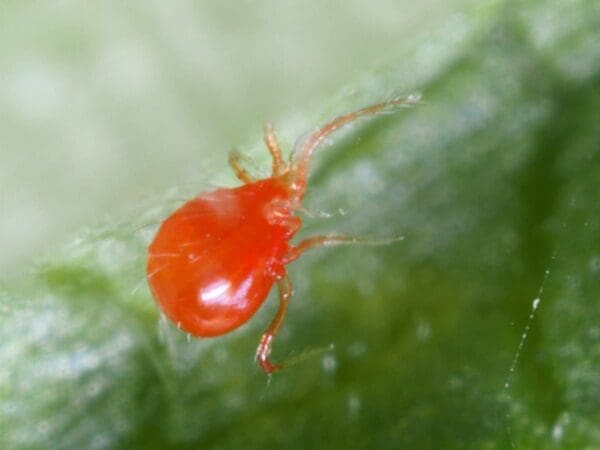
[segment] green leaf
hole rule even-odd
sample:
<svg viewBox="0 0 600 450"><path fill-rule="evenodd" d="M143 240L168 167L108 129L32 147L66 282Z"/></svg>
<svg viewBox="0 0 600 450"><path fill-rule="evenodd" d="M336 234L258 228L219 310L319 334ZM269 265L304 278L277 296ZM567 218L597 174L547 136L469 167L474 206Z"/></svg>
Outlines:
<svg viewBox="0 0 600 450"><path fill-rule="evenodd" d="M586 0L564 1L503 2L453 20L434 38L352 86L353 95L339 95L282 131L283 136L300 133L337 113L346 112L399 91L421 90L426 100L418 106L363 122L337 135L334 144L318 151L305 205L309 210L346 211L327 219L307 218L303 236L334 230L373 236L404 236L404 240L387 246L350 246L318 250L289 267L296 291L285 326L275 345L274 360L296 359L298 363L268 379L254 366L253 357L258 338L277 306L274 295L247 325L229 335L212 339L190 339L160 317L144 281L145 249L159 221L178 204L175 199L139 208L145 213L85 231L37 265L33 275L5 287L0 296L0 449L142 448L146 449L299 448L452 448L461 449L548 448L598 448L600 444L600 138L600 7ZM251 152L266 162L266 152L258 143Z"/></svg>

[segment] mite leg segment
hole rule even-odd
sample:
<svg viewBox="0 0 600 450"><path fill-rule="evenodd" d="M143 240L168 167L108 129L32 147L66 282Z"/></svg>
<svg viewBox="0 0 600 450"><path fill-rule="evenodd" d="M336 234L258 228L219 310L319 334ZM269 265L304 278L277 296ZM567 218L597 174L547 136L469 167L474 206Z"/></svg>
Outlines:
<svg viewBox="0 0 600 450"><path fill-rule="evenodd" d="M279 307L275 316L261 338L256 354L257 361L261 368L268 374L270 374L277 370L281 369L283 366L279 364L274 365L268 360L272 349L272 344L275 337L283 322L289 301L292 295L292 286L289 279L286 275L277 282L279 291Z"/></svg>
<svg viewBox="0 0 600 450"><path fill-rule="evenodd" d="M316 236L302 240L295 246L290 248L284 260L284 265L294 261L306 251L317 247L334 245L353 244L378 245L386 245L403 239L403 237L387 238L374 238L358 236L334 235L327 235L323 236Z"/></svg>
<svg viewBox="0 0 600 450"><path fill-rule="evenodd" d="M395 98L354 111L337 117L317 130L306 138L297 154L296 160L292 165L292 170L295 174L295 184L297 191L297 196L301 199L304 195L307 183L309 163L312 155L325 139L330 134L347 124L359 118L372 115L386 111L393 111L403 106L407 106L418 102L420 99L420 95L410 95L406 97Z"/></svg>
<svg viewBox="0 0 600 450"><path fill-rule="evenodd" d="M344 244L360 243L364 241L364 238L340 235L329 235L327 236L316 236L302 240L295 246L291 248L286 256L284 264L287 264L295 260L299 257L306 251L316 247Z"/></svg>
<svg viewBox="0 0 600 450"><path fill-rule="evenodd" d="M234 172L237 178L246 184L254 183L257 180L252 176L249 173L243 166L241 161L242 157L235 151L230 151L228 161Z"/></svg>
<svg viewBox="0 0 600 450"><path fill-rule="evenodd" d="M279 176L286 172L288 169L287 165L283 159L281 153L275 132L271 123L267 123L264 128L264 141L272 157L273 161L273 176Z"/></svg>

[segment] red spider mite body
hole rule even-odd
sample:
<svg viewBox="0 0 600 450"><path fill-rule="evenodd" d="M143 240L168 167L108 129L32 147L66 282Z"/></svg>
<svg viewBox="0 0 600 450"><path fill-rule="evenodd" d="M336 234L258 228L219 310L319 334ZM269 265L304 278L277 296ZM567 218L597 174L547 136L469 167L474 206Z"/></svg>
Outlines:
<svg viewBox="0 0 600 450"><path fill-rule="evenodd" d="M256 355L259 364L266 373L282 368L268 361L273 339L281 325L292 291L285 267L307 250L318 246L357 241L355 238L343 236L318 236L306 239L294 245L289 242L301 226L301 219L293 214L301 205L307 183L308 165L312 155L327 135L356 118L416 102L416 97L410 96L376 104L336 118L317 130L304 141L297 155L289 164L283 161L274 132L269 125L265 128L265 142L273 158L273 176L259 180L253 179L241 165L237 154L231 154L229 161L237 176L245 184L236 188L222 188L199 196L187 202L163 222L148 251L147 276L152 293L167 317L185 331L197 337L209 337L224 334L242 325L253 315L265 300L274 284L278 283L280 304L276 315L262 337Z"/></svg>
<svg viewBox="0 0 600 450"><path fill-rule="evenodd" d="M150 248L151 254L167 254L177 248L178 253L167 258L156 257L149 260L148 273L157 272L151 279L152 289L164 312L184 330L196 336L215 336L223 334L246 322L263 302L275 282L285 275L284 258L289 249L289 240L300 226L300 218L292 217L290 208L284 205L289 193L282 179L272 178L232 189L219 189L189 201L165 221ZM289 224L272 221L277 216L289 219Z"/></svg>

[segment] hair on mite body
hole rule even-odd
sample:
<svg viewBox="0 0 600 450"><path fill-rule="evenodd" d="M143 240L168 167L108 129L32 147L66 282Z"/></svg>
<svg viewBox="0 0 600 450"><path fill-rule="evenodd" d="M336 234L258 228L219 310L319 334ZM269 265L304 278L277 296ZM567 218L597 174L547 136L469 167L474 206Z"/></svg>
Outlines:
<svg viewBox="0 0 600 450"><path fill-rule="evenodd" d="M279 308L262 336L256 352L256 361L268 375L284 366L269 361L274 339L282 325L292 293L292 285L285 267L310 249L322 246L365 242L369 240L350 236L338 235L313 236L294 244L290 242L303 223L296 213L303 209L302 203L307 187L311 157L330 134L356 119L384 112L391 112L419 101L419 96L413 95L401 98L395 98L338 116L309 134L299 145L289 161L284 161L275 132L271 124L264 127L264 142L272 157L272 173L268 178L256 179L245 169L242 157L233 151L229 156L229 164L242 185L234 188L218 188L189 200L162 222L155 237L149 247L146 274L153 295L164 314L182 330L196 337L214 337L230 332L250 319L266 299L273 285L277 284L279 295ZM381 240L373 243L388 243L392 240Z"/></svg>

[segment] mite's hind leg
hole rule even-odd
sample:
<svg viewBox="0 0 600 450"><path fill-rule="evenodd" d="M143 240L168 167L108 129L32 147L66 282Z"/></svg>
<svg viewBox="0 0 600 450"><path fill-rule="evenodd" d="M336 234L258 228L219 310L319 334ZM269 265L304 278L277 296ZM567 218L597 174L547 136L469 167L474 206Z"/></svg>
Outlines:
<svg viewBox="0 0 600 450"><path fill-rule="evenodd" d="M288 170L288 166L283 159L276 135L273 127L271 123L267 123L264 128L264 141L272 157L273 162L272 165L273 176L278 176L283 174Z"/></svg>
<svg viewBox="0 0 600 450"><path fill-rule="evenodd" d="M403 239L403 237L387 238L377 238L357 236L335 235L326 235L322 236L316 236L305 239L289 249L283 264L287 264L295 260L308 250L324 246L351 244L382 245L386 245Z"/></svg>
<svg viewBox="0 0 600 450"><path fill-rule="evenodd" d="M248 171L243 167L242 162L242 157L239 153L235 151L230 151L228 161L236 176L240 180L246 184L254 183L256 180L254 177L250 175Z"/></svg>
<svg viewBox="0 0 600 450"><path fill-rule="evenodd" d="M269 358L272 348L273 341L283 322L289 301L292 295L292 286L287 274L278 281L279 297L279 307L275 316L261 338L260 343L257 349L256 356L257 361L261 368L268 374L270 374L277 370L281 369L283 366L279 364L275 365L270 362Z"/></svg>

